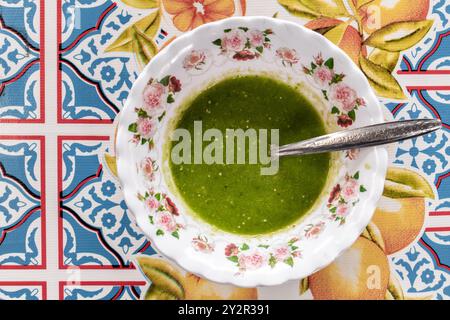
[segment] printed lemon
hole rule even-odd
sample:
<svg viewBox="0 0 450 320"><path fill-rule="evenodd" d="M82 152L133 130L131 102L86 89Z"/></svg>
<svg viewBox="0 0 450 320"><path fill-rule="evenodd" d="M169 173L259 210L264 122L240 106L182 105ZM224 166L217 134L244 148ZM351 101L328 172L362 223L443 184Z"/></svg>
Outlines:
<svg viewBox="0 0 450 320"><path fill-rule="evenodd" d="M379 229L384 241L385 249L386 254L392 254L406 247L413 242L420 232L424 223L425 205L425 201L423 197L409 198L402 198L394 199L383 197L379 203L379 205L374 214L372 221Z"/></svg>
<svg viewBox="0 0 450 320"><path fill-rule="evenodd" d="M364 31L370 34L375 31L391 23L405 21L418 21L426 19L428 13L430 1L428 0L376 0L372 1L364 1L368 3L361 6L358 10L362 23ZM356 6L363 1L353 0Z"/></svg>
<svg viewBox="0 0 450 320"><path fill-rule="evenodd" d="M189 273L185 276L184 287L187 300L256 300L258 297L256 288L242 288L230 285L218 284Z"/></svg>
<svg viewBox="0 0 450 320"><path fill-rule="evenodd" d="M381 300L385 298L387 288L389 281L390 271L388 261L384 252L373 242L361 236L352 246L338 257L333 263L309 277L309 287L313 295L314 299L325 300L358 300L362 299L369 300Z"/></svg>

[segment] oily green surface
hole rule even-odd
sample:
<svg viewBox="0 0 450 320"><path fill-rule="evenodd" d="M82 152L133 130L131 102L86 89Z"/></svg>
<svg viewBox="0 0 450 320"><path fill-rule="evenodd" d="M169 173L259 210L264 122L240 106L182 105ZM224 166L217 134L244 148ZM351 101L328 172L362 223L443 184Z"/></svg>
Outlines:
<svg viewBox="0 0 450 320"><path fill-rule="evenodd" d="M208 223L222 230L243 235L253 235L273 232L294 223L312 207L325 185L330 167L330 154L320 154L298 157L281 158L278 174L270 176L261 176L260 171L261 164L184 164L176 165L170 162L170 169L174 183L184 201L197 216ZM324 126L317 112L303 96L291 86L263 76L244 76L225 79L202 92L195 98L180 116L175 127L188 129L193 137L194 121L202 120L203 124L203 132L210 128L220 129L225 137L225 128L239 129L279 129L280 141L281 145L325 134ZM173 141L171 148L178 143ZM204 141L203 146L210 144Z"/></svg>

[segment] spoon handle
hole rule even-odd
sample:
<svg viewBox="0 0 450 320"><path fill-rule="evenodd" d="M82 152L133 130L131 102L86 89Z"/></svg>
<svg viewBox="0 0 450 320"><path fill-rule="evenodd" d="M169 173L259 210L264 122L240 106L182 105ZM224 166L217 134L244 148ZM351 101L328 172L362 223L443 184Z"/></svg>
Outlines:
<svg viewBox="0 0 450 320"><path fill-rule="evenodd" d="M410 120L391 122L373 125L349 130L345 130L282 146L273 150L277 152L278 156L301 155L327 152L345 150L386 144L419 136L440 129L442 124L439 119L421 119L417 120Z"/></svg>

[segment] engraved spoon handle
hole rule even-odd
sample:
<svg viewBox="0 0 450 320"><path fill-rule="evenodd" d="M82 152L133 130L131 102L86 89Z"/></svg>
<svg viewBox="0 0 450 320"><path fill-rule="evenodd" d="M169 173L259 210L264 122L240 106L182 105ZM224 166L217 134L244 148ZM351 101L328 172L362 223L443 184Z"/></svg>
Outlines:
<svg viewBox="0 0 450 320"><path fill-rule="evenodd" d="M412 120L398 121L379 124L348 130L341 131L282 146L275 148L271 151L280 156L301 155L353 149L386 144L419 136L440 129L442 124L440 119L421 119L417 120Z"/></svg>

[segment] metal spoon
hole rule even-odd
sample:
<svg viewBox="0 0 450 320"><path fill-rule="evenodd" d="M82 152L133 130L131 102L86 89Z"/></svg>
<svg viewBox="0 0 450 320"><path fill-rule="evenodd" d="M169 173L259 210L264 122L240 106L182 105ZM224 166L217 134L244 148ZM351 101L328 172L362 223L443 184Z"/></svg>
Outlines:
<svg viewBox="0 0 450 320"><path fill-rule="evenodd" d="M386 144L412 138L432 132L441 128L442 124L441 120L437 119L421 119L417 120L413 120L397 121L367 126L349 130L345 130L278 147L275 147L271 149L272 156L282 156L301 155L353 149Z"/></svg>

